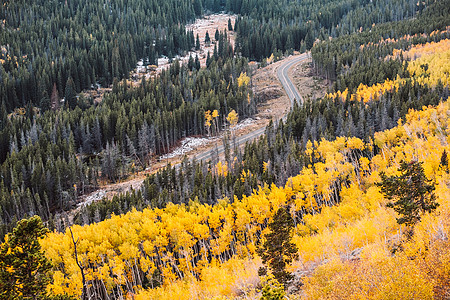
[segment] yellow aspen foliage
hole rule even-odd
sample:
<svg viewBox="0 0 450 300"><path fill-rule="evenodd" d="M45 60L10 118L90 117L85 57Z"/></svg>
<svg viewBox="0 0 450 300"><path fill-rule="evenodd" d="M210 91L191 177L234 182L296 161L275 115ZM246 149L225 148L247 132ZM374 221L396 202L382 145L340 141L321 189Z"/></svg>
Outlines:
<svg viewBox="0 0 450 300"><path fill-rule="evenodd" d="M446 39L437 43L433 42L413 47L409 51L405 52L405 56L415 59L408 64L408 70L416 82L423 84L427 84L433 88L440 81L445 86L450 85L450 40Z"/></svg>
<svg viewBox="0 0 450 300"><path fill-rule="evenodd" d="M238 115L235 110L233 110L228 114L227 118L227 122L228 121L231 127L233 127L237 125L238 119Z"/></svg>
<svg viewBox="0 0 450 300"><path fill-rule="evenodd" d="M408 51L404 51L396 49L393 50L393 57L399 57L401 53L405 57L410 59L407 69L410 74L413 81L421 85L427 85L434 88L440 82L445 86L450 85L450 39L445 39L438 42L432 42L411 47ZM399 87L405 83L407 79L398 77L398 78L388 79L383 82L368 86L361 83L358 87L355 93L351 95L351 99L366 102L378 100L380 96L389 91L398 91ZM347 99L349 91L347 89L342 92L338 91L334 93L328 93L327 97L344 101Z"/></svg>
<svg viewBox="0 0 450 300"><path fill-rule="evenodd" d="M388 250L380 246L364 248L360 262L342 262L339 258L335 258L330 262L317 268L312 277L306 279L304 288L309 299L412 299L433 299L433 283L423 274L421 274L420 269L414 261L408 259L403 255L391 256Z"/></svg>
<svg viewBox="0 0 450 300"><path fill-rule="evenodd" d="M211 111L209 110L205 112L205 125L209 130L209 128L211 125L212 116L211 115Z"/></svg>
<svg viewBox="0 0 450 300"><path fill-rule="evenodd" d="M246 72L242 72L244 73L241 73L237 80L238 81L238 85L239 87L246 86L248 85L250 81L250 77L248 76L247 76Z"/></svg>

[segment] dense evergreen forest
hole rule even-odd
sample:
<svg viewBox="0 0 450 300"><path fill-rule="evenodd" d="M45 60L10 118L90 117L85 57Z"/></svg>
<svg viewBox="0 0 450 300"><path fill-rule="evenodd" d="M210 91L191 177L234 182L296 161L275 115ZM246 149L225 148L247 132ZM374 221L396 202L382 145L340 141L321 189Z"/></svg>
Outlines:
<svg viewBox="0 0 450 300"><path fill-rule="evenodd" d="M137 60L143 58L153 65L159 55L172 56L193 47L195 42L192 32L187 32L183 25L203 14L201 1L144 1L140 0L126 1L86 1L82 0L62 1L32 0L34 1L5 1L0 8L0 43L2 47L0 54L1 63L0 68L0 102L5 104L7 111L29 103L47 109L54 84L60 96L65 94L69 80L73 81L73 85L76 92L89 88L97 83L108 85L116 78L120 79L128 76L129 71L135 68Z"/></svg>
<svg viewBox="0 0 450 300"><path fill-rule="evenodd" d="M338 0L310 1L288 1L245 0L145 1L141 0L125 1L55 1L34 0L30 2L22 1L6 1L0 8L0 42L2 46L0 53L0 102L9 112L15 108L31 104L45 110L54 105L56 90L60 96L90 88L98 83L105 86L111 84L114 78L126 78L140 58L149 64L156 64L159 56L164 55L171 57L192 48L196 42L193 33L186 31L184 25L207 12L229 11L240 15L235 25L237 35L237 52L246 57L259 60L279 51L310 49L317 38L333 37L358 31L379 23L400 20L411 17L430 1L416 3L412 0L380 1L355 0L349 1Z"/></svg>
<svg viewBox="0 0 450 300"><path fill-rule="evenodd" d="M137 88L129 88L125 82L114 85L113 91L106 96L100 105L90 107L84 110L79 107L46 112L38 116L30 107L22 117L8 118L2 132L7 138L6 149L2 158L0 192L1 214L3 224L8 224L29 214L38 214L46 220L56 212L71 208L77 196L95 190L100 179L115 181L125 177L134 170L144 169L151 166L151 160L167 151L176 144L179 139L192 135L217 134L224 124L226 115L232 110L238 111L241 116L250 116L255 112L257 100L252 97L248 85L238 85L238 78L248 72L246 58L235 59L230 57L232 52L224 52L222 57L212 57L208 68L190 71L187 66L175 62L172 67L153 80L145 81ZM205 127L205 113L217 109L218 115L209 131Z"/></svg>
<svg viewBox="0 0 450 300"><path fill-rule="evenodd" d="M282 52L294 49L302 52L311 49L316 39L334 38L339 36L361 31L371 27L375 24L401 20L410 18L420 11L427 5L433 1L420 2L408 0L397 0L393 1L387 0L376 1L362 0L311 1L241 0L227 1L227 9L242 16L237 19L235 29L238 35L236 51L249 58L260 60L265 57L269 57L273 53Z"/></svg>

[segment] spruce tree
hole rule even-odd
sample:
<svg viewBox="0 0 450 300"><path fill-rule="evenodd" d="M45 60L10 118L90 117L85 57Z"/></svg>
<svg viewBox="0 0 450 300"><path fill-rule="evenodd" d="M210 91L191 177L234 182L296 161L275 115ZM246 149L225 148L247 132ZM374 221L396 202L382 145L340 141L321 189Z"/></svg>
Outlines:
<svg viewBox="0 0 450 300"><path fill-rule="evenodd" d="M198 71L201 67L201 66L198 56L199 55L196 55L194 63L195 65L195 67Z"/></svg>
<svg viewBox="0 0 450 300"><path fill-rule="evenodd" d="M192 55L189 55L188 66L188 68L191 72L194 69L195 65L194 59L193 59Z"/></svg>
<svg viewBox="0 0 450 300"><path fill-rule="evenodd" d="M199 36L197 33L195 45L195 50L198 50L196 51L200 50L200 41Z"/></svg>
<svg viewBox="0 0 450 300"><path fill-rule="evenodd" d="M209 44L211 40L209 34L208 30L207 32L206 30L205 39L205 44Z"/></svg>
<svg viewBox="0 0 450 300"><path fill-rule="evenodd" d="M440 168L447 171L448 173L448 158L446 150L444 148L444 150L441 156L440 164Z"/></svg>
<svg viewBox="0 0 450 300"><path fill-rule="evenodd" d="M397 176L386 176L385 172L380 172L381 180L377 185L381 188L381 192L390 200L395 200L387 205L395 210L399 215L397 222L408 226L412 226L420 220L422 214L426 212L431 212L436 209L439 205L436 201L436 197L434 193L435 187L431 180L426 177L422 166L422 162L412 161L408 163L403 161L398 170L401 174Z"/></svg>
<svg viewBox="0 0 450 300"><path fill-rule="evenodd" d="M35 216L28 219L21 220L11 234L6 237L5 241L0 247L0 299L42 299L46 297L45 293L46 287L50 280L50 274L51 266L50 262L43 254L39 241L48 231L38 216Z"/></svg>
<svg viewBox="0 0 450 300"><path fill-rule="evenodd" d="M233 31L233 28L230 17L228 20L228 31Z"/></svg>
<svg viewBox="0 0 450 300"><path fill-rule="evenodd" d="M217 29L216 28L215 36L215 40L218 41L220 36L219 30Z"/></svg>
<svg viewBox="0 0 450 300"><path fill-rule="evenodd" d="M272 221L268 226L271 232L265 236L265 240L261 248L258 249L258 253L261 256L263 263L268 265L271 270L273 275L278 282L285 285L288 281L292 279L292 275L286 270L286 266L292 262L292 260L298 257L297 252L298 251L295 245L291 241L293 233L294 222L288 208L284 207L280 207L274 216Z"/></svg>

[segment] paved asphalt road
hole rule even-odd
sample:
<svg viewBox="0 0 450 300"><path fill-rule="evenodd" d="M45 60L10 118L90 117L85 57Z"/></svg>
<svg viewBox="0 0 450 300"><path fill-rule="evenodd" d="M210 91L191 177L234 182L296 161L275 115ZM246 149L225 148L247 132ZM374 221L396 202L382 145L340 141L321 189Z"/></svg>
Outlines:
<svg viewBox="0 0 450 300"><path fill-rule="evenodd" d="M288 76L288 72L291 67L306 59L308 54L304 53L280 66L277 71L277 76L283 86L291 101L291 106L293 106L295 100L300 106L303 102L303 99L297 89Z"/></svg>
<svg viewBox="0 0 450 300"><path fill-rule="evenodd" d="M291 101L291 106L293 106L295 100L300 106L303 102L303 99L297 89L288 76L288 72L291 67L308 58L306 53L305 53L285 63L278 68L277 72L277 76L284 88ZM265 127L261 128L240 137L236 138L236 142L239 146L260 136L265 132ZM215 150L209 150L199 154L195 158L199 161L205 161L210 160ZM219 155L224 152L224 148L222 142L217 147L217 151ZM179 167L177 163L176 167Z"/></svg>

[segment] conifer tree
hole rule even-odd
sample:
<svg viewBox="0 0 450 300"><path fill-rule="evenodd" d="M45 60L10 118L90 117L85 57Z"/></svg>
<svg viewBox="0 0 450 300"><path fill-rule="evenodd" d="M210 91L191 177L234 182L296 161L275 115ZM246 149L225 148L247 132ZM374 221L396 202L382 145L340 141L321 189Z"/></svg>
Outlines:
<svg viewBox="0 0 450 300"><path fill-rule="evenodd" d="M195 45L195 50L198 50L196 51L200 50L200 41L199 36L197 33Z"/></svg>
<svg viewBox="0 0 450 300"><path fill-rule="evenodd" d="M402 161L399 170L400 176L388 176L383 172L380 173L382 181L376 184L381 188L381 192L390 200L395 200L387 205L393 209L401 216L396 220L400 224L404 224L408 226L413 225L419 221L422 215L426 212L431 212L436 209L439 205L436 201L436 197L434 193L435 187L431 180L426 177L422 166L422 162L412 161L410 163Z"/></svg>
<svg viewBox="0 0 450 300"><path fill-rule="evenodd" d="M444 150L441 156L440 164L440 168L448 172L449 168L448 167L448 158L446 150L444 148Z"/></svg>
<svg viewBox="0 0 450 300"><path fill-rule="evenodd" d="M205 39L205 44L209 44L211 40L209 34L208 30L207 32L206 30Z"/></svg>
<svg viewBox="0 0 450 300"><path fill-rule="evenodd" d="M199 70L200 70L201 66L198 56L199 55L196 55L194 63L196 69Z"/></svg>
<svg viewBox="0 0 450 300"><path fill-rule="evenodd" d="M216 28L215 37L215 41L218 41L220 36L219 30L217 29Z"/></svg>
<svg viewBox="0 0 450 300"><path fill-rule="evenodd" d="M43 224L40 217L34 216L33 218L21 220L17 225L13 232L6 237L5 241L0 247L0 299L41 299L45 297L45 288L50 280L51 263L44 255L38 240L44 236L49 231Z"/></svg>
<svg viewBox="0 0 450 300"><path fill-rule="evenodd" d="M291 241L293 233L294 222L287 207L280 207L274 216L272 222L268 225L271 232L265 236L265 240L262 247L257 250L262 259L263 263L268 265L271 270L273 275L278 282L285 285L293 276L286 270L286 266L291 263L293 259L297 258L297 248Z"/></svg>

